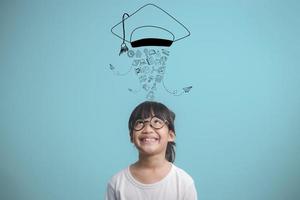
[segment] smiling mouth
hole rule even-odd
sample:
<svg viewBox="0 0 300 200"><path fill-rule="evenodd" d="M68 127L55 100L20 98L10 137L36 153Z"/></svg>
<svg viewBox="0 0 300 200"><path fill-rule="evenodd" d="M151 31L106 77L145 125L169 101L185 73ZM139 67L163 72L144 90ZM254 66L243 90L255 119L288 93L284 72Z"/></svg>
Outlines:
<svg viewBox="0 0 300 200"><path fill-rule="evenodd" d="M141 141L141 142L145 144L150 144L159 142L158 141L158 139L156 138L143 138L139 140Z"/></svg>

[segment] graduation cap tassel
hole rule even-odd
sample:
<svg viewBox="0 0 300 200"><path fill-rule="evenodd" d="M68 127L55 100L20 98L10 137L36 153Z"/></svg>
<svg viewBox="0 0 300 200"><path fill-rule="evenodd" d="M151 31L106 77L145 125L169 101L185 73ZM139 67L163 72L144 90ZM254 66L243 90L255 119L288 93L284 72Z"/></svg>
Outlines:
<svg viewBox="0 0 300 200"><path fill-rule="evenodd" d="M126 13L124 13L122 17L123 32L123 41L121 45L121 50L120 48L119 56L123 53L127 52L129 50L125 42L125 31L124 20L125 16L129 17L130 16Z"/></svg>
<svg viewBox="0 0 300 200"><path fill-rule="evenodd" d="M121 44L121 50L120 48L119 56L123 53L127 52L128 50L128 48L124 42Z"/></svg>

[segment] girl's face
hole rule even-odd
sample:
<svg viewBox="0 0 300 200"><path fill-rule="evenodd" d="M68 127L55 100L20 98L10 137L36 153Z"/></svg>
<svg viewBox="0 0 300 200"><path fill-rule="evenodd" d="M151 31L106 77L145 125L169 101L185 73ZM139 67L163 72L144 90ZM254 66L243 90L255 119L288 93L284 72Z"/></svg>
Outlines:
<svg viewBox="0 0 300 200"><path fill-rule="evenodd" d="M135 145L139 151L140 155L148 156L161 154L161 155L165 156L165 154L168 142L174 141L175 139L175 135L173 131L169 130L168 126L166 121L160 119L153 116L146 119L141 120L137 120L135 123L135 127L140 127L136 129L138 130L133 130L132 138L131 140Z"/></svg>

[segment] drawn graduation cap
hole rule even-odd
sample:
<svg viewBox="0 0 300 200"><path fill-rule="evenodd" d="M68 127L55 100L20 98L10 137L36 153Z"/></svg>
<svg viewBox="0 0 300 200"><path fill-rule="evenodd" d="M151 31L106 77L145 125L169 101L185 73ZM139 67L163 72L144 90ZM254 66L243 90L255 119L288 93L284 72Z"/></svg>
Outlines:
<svg viewBox="0 0 300 200"><path fill-rule="evenodd" d="M147 4L137 9L134 13L130 15L126 13L123 13L122 20L111 28L112 33L123 41L121 45L121 49L119 55L129 50L125 42L130 43L133 48L145 46L162 46L169 47L175 42L185 38L189 36L190 34L189 30L181 23L175 18L164 10L156 5L152 4Z"/></svg>

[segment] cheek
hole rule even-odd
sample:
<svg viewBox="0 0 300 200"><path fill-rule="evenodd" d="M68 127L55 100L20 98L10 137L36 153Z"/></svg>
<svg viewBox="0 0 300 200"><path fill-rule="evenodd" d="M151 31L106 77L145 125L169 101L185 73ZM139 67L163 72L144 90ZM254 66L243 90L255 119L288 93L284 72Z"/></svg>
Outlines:
<svg viewBox="0 0 300 200"><path fill-rule="evenodd" d="M169 137L169 133L168 129L165 129L161 131L160 134L161 138L166 139L164 140L168 140L170 136Z"/></svg>
<svg viewBox="0 0 300 200"><path fill-rule="evenodd" d="M135 138L135 135L133 131L130 135L130 141L133 142Z"/></svg>
<svg viewBox="0 0 300 200"><path fill-rule="evenodd" d="M138 134L135 132L133 132L131 136L131 142L133 142L137 140Z"/></svg>

